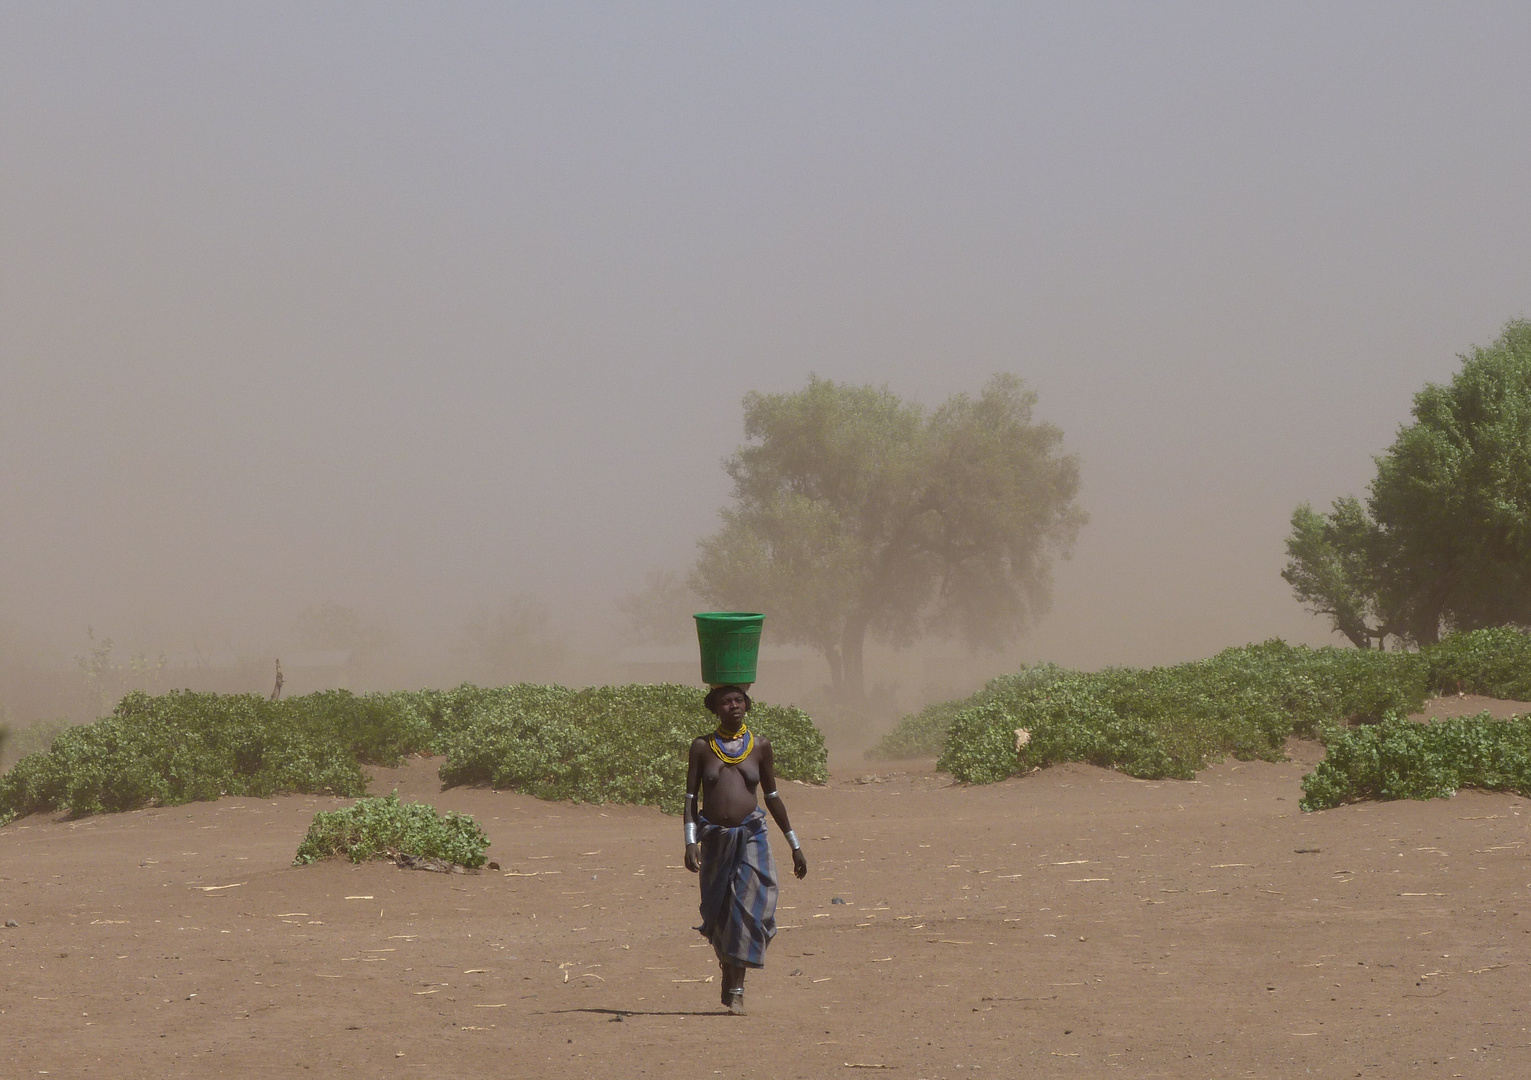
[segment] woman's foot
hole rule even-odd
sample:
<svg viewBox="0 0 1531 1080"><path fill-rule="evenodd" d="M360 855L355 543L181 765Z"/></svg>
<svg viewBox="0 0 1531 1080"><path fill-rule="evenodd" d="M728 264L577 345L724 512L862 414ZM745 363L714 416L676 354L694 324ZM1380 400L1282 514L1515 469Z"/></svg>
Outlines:
<svg viewBox="0 0 1531 1080"><path fill-rule="evenodd" d="M722 973L721 1002L733 1015L744 1015L743 996L743 987L747 968L742 965L736 965L725 962L719 962Z"/></svg>

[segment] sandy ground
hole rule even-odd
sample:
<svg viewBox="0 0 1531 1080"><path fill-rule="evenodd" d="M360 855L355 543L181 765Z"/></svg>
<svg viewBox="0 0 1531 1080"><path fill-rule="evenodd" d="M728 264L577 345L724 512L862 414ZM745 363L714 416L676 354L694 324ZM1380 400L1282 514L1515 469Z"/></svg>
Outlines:
<svg viewBox="0 0 1531 1080"><path fill-rule="evenodd" d="M1438 719L1477 715L1485 711L1497 718L1506 718L1531 712L1531 703L1490 698L1477 695L1459 694L1431 698L1416 719Z"/></svg>
<svg viewBox="0 0 1531 1080"><path fill-rule="evenodd" d="M1223 763L1192 782L1143 782L1082 765L1056 768L986 788L957 788L925 763L838 763L828 787L782 787L812 865L808 880L783 883L780 935L747 985L748 1017L721 1014L713 955L696 933L696 880L680 866L680 823L649 808L558 805L489 790L439 790L432 760L378 773L374 787L476 815L504 871L448 876L372 864L288 865L314 811L343 803L323 798L240 799L67 822L34 817L0 829L0 918L20 924L0 931L0 1074L9 1077L764 1077L854 1076L864 1067L909 1077L1530 1076L1531 888L1525 799L1469 792L1438 802L1359 805L1307 816L1298 811L1299 779L1322 750L1296 742L1289 763Z"/></svg>

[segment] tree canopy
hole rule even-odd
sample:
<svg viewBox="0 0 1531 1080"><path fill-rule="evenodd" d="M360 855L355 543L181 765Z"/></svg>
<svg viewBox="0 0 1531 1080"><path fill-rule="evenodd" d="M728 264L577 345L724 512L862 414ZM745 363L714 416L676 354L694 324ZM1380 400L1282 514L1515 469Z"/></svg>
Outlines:
<svg viewBox="0 0 1531 1080"><path fill-rule="evenodd" d="M1449 385L1429 384L1414 397L1413 423L1401 427L1392 446L1377 459L1377 474L1364 507L1354 496L1337 500L1328 514L1319 514L1305 503L1294 512L1283 575L1300 601L1332 620L1336 630L1359 646L1381 645L1390 638L1419 645L1435 642L1443 630L1468 630L1498 625L1531 625L1531 321L1511 321L1491 347L1471 349Z"/></svg>
<svg viewBox="0 0 1531 1080"><path fill-rule="evenodd" d="M1048 606L1053 556L1066 557L1087 515L1074 504L1080 479L1077 457L1061 452L1062 431L1031 417L1037 396L1013 375L993 377L977 398L957 394L933 412L899 398L884 387L845 385L813 376L802 391L782 394L749 393L744 399L745 443L724 464L734 484L734 505L723 510L721 531L703 540L690 585L717 606L765 611L773 639L816 647L825 655L836 690L856 699L862 694L864 642L869 634L892 644L907 644L926 635L960 637L973 646L999 646L1021 634Z"/></svg>

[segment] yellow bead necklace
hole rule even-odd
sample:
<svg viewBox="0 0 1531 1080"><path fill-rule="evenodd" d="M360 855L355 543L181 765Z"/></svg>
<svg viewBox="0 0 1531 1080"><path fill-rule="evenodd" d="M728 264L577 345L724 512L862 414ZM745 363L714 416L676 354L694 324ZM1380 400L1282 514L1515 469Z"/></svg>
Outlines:
<svg viewBox="0 0 1531 1080"><path fill-rule="evenodd" d="M739 764L749 755L753 748L754 740L746 725L741 724L739 731L727 740L731 742L735 739L744 738L744 744L740 753L736 756L725 753L720 744L720 732L716 731L709 737L709 744L716 755L724 762L731 765Z"/></svg>

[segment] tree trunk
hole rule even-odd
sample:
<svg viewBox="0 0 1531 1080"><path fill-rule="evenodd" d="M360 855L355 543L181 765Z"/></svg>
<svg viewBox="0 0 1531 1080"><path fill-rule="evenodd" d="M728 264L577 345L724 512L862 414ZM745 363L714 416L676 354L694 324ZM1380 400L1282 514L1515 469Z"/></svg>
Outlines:
<svg viewBox="0 0 1531 1080"><path fill-rule="evenodd" d="M1454 568L1446 570L1425 592L1425 596L1414 606L1414 637L1419 646L1434 645L1439 642L1442 623L1455 592L1459 575Z"/></svg>
<svg viewBox="0 0 1531 1080"><path fill-rule="evenodd" d="M1441 624L1446 606L1447 588L1441 587L1436 590L1436 595L1430 597L1425 606L1425 611L1418 616L1415 634L1417 644L1422 647L1439 643Z"/></svg>
<svg viewBox="0 0 1531 1080"><path fill-rule="evenodd" d="M1336 616L1334 620L1337 629L1344 636L1358 649L1368 650L1373 647L1373 639L1377 637L1380 647L1380 635L1373 634L1363 621Z"/></svg>
<svg viewBox="0 0 1531 1080"><path fill-rule="evenodd" d="M844 669L840 647L836 645L825 645L824 654L830 670L832 692L837 698L843 693L844 675Z"/></svg>
<svg viewBox="0 0 1531 1080"><path fill-rule="evenodd" d="M858 613L848 620L842 634L840 650L843 658L844 671L842 697L847 703L858 705L864 701L864 641L868 625L867 617Z"/></svg>

